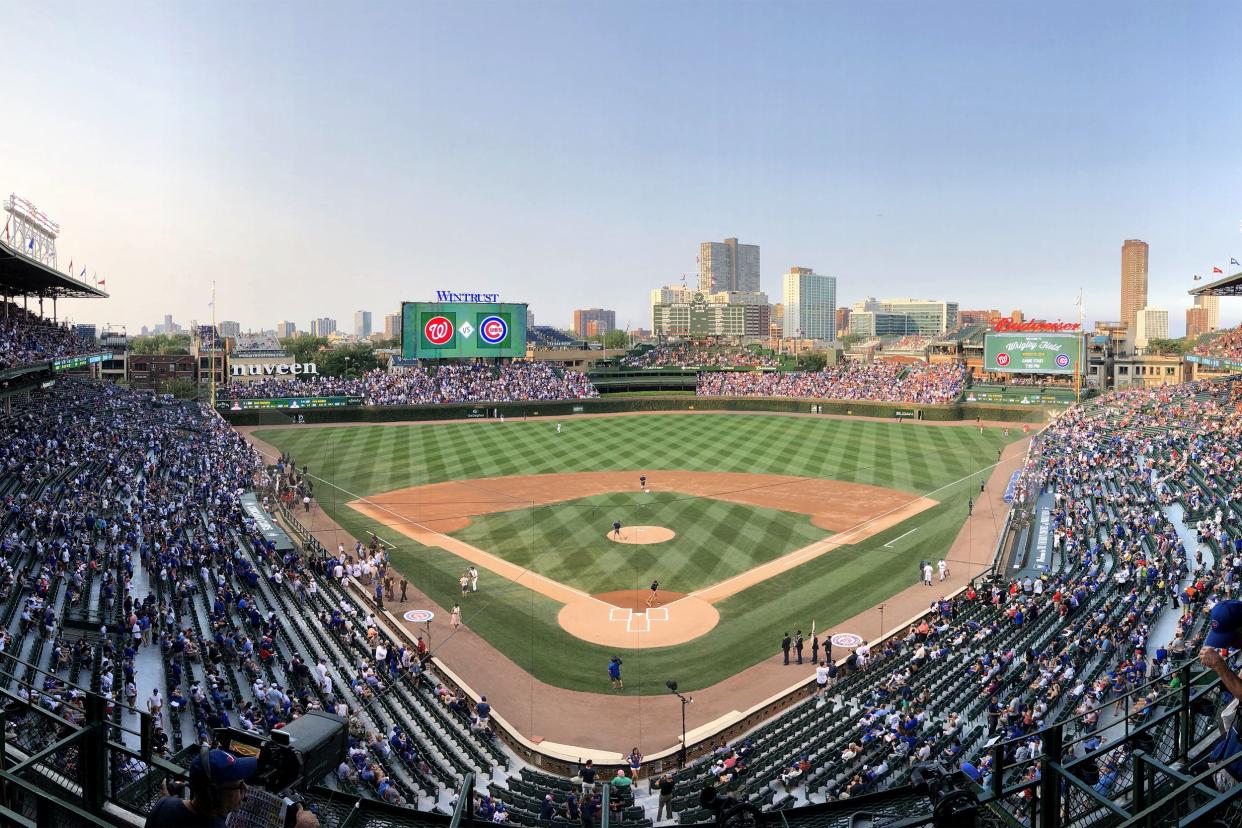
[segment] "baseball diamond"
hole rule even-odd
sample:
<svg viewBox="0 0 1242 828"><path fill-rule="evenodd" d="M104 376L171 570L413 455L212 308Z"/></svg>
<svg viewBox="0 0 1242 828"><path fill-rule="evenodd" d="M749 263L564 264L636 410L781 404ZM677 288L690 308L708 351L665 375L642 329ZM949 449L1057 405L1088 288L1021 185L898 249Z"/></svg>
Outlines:
<svg viewBox="0 0 1242 828"><path fill-rule="evenodd" d="M594 665L618 646L632 649L626 660L625 694L659 693L668 674L677 673L687 688L708 687L771 655L772 643L788 625L826 629L916 582L918 560L945 555L966 515L966 500L1007 440L998 429L944 428L881 422L771 416L697 414L602 417L569 421L560 435L540 420L257 430L254 436L307 462L326 485L318 502L350 538L373 532L395 547L391 557L398 570L441 608L458 601L460 575L471 564L481 569L480 589L463 600L462 621L519 667L545 683L576 690L600 690ZM600 595L646 588L654 577L671 593L663 611L637 623ZM645 547L612 543L607 538L614 520L625 526L656 525L673 530L675 539ZM887 549L885 545L917 526L919 532ZM637 489L641 474L650 493Z"/></svg>

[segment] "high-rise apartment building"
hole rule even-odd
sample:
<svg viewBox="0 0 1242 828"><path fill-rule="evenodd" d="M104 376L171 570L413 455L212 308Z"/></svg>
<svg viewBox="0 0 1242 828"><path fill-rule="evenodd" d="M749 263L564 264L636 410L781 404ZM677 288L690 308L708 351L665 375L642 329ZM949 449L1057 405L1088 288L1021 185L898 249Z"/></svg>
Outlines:
<svg viewBox="0 0 1242 828"><path fill-rule="evenodd" d="M586 338L593 334L588 333L588 323L594 321L599 323L604 328L605 332L616 329L615 311L599 308L575 309L573 325L576 335L581 338Z"/></svg>
<svg viewBox="0 0 1242 828"><path fill-rule="evenodd" d="M838 307L835 312L835 329L838 337L849 331L849 320L851 313L851 309L847 307Z"/></svg>
<svg viewBox="0 0 1242 828"><path fill-rule="evenodd" d="M1140 240L1131 239L1124 241L1121 252L1121 322L1131 329L1136 325L1138 311L1147 306L1148 282L1148 244Z"/></svg>
<svg viewBox="0 0 1242 828"><path fill-rule="evenodd" d="M1200 337L1211 330L1209 326L1209 313L1207 308L1196 304L1186 310L1186 336L1192 343Z"/></svg>
<svg viewBox="0 0 1242 828"><path fill-rule="evenodd" d="M399 313L386 314L384 318L384 334L387 339L400 338L402 327L402 315Z"/></svg>
<svg viewBox="0 0 1242 828"><path fill-rule="evenodd" d="M769 337L775 339L783 338L784 332L784 307L783 303L777 303L771 307L769 329Z"/></svg>
<svg viewBox="0 0 1242 828"><path fill-rule="evenodd" d="M369 337L372 331L372 312L363 310L359 310L354 312L354 333L359 339Z"/></svg>
<svg viewBox="0 0 1242 828"><path fill-rule="evenodd" d="M834 340L836 336L836 277L817 274L810 268L792 267L783 280L784 334L786 338L800 338Z"/></svg>
<svg viewBox="0 0 1242 828"><path fill-rule="evenodd" d="M336 332L337 328L337 324L335 319L325 317L321 318L312 319L310 323L310 332L312 336L321 337L326 337Z"/></svg>
<svg viewBox="0 0 1242 828"><path fill-rule="evenodd" d="M1194 301L1196 307L1203 308L1206 312L1206 332L1215 331L1219 329L1220 319L1220 297L1213 295L1196 295Z"/></svg>
<svg viewBox="0 0 1242 828"><path fill-rule="evenodd" d="M224 338L233 337L237 337L241 331L241 327L239 323L235 321L226 320L219 322L218 327L219 335Z"/></svg>
<svg viewBox="0 0 1242 828"><path fill-rule="evenodd" d="M287 321L281 321L277 323L276 330L277 337L282 339L292 337L297 334L296 323Z"/></svg>
<svg viewBox="0 0 1242 828"><path fill-rule="evenodd" d="M758 245L739 244L737 238L728 238L723 243L705 242L700 244L699 267L699 291L705 294L734 291L755 293L760 291L760 249Z"/></svg>
<svg viewBox="0 0 1242 828"><path fill-rule="evenodd" d="M1167 310L1150 307L1143 307L1136 312L1134 329L1134 344L1136 348L1146 348L1151 340L1158 339L1167 339L1169 332L1168 322L1169 314Z"/></svg>
<svg viewBox="0 0 1242 828"><path fill-rule="evenodd" d="M867 333L871 335L897 335L893 331L902 330L902 335L913 334L928 336L938 336L956 328L958 324L958 303L942 301L904 298L892 299L877 299L870 297L854 304L851 315L866 313L878 315L865 322L860 321L858 331L851 322L851 333ZM900 316L908 317L904 322L895 318Z"/></svg>

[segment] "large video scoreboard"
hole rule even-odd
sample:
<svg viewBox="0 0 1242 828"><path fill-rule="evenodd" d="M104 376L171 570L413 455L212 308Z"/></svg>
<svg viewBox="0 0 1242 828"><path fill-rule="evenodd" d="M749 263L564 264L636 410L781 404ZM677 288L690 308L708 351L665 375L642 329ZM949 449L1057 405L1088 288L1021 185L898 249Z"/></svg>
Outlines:
<svg viewBox="0 0 1242 828"><path fill-rule="evenodd" d="M993 372L1072 375L1079 372L1082 359L1083 336L1077 333L1054 333L1032 332L1028 334L986 334L983 370Z"/></svg>
<svg viewBox="0 0 1242 828"><path fill-rule="evenodd" d="M404 302L402 306L402 358L411 359L486 358L503 357L520 358L526 356L526 329L527 305L511 303L438 303Z"/></svg>

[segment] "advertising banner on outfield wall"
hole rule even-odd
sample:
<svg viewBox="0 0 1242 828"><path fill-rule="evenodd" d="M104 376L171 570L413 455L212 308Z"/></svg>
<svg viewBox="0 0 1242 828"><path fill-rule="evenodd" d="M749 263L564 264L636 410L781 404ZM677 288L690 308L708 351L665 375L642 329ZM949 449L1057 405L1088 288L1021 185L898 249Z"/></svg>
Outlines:
<svg viewBox="0 0 1242 828"><path fill-rule="evenodd" d="M220 409L237 410L268 409L275 408L289 409L361 406L365 400L360 396L326 396L318 397L258 398L254 399L218 400L216 407Z"/></svg>
<svg viewBox="0 0 1242 828"><path fill-rule="evenodd" d="M1083 337L1077 334L1032 333L1028 334L988 334L985 338L984 371L993 372L1074 375L1080 368Z"/></svg>

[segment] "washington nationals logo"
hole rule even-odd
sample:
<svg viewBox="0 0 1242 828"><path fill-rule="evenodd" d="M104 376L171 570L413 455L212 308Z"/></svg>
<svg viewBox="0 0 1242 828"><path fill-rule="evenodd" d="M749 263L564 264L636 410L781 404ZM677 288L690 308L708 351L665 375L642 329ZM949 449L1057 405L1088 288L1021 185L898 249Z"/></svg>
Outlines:
<svg viewBox="0 0 1242 828"><path fill-rule="evenodd" d="M998 353L996 356L996 362L999 366L1003 367L1008 366L1010 362L1010 356L1006 353Z"/></svg>
<svg viewBox="0 0 1242 828"><path fill-rule="evenodd" d="M437 346L446 344L452 339L454 332L453 324L446 316L438 315L427 320L424 326L424 337L432 344Z"/></svg>
<svg viewBox="0 0 1242 828"><path fill-rule="evenodd" d="M508 335L508 325L502 317L493 315L484 318L480 324L479 330L481 338L488 344L497 344L503 341Z"/></svg>

